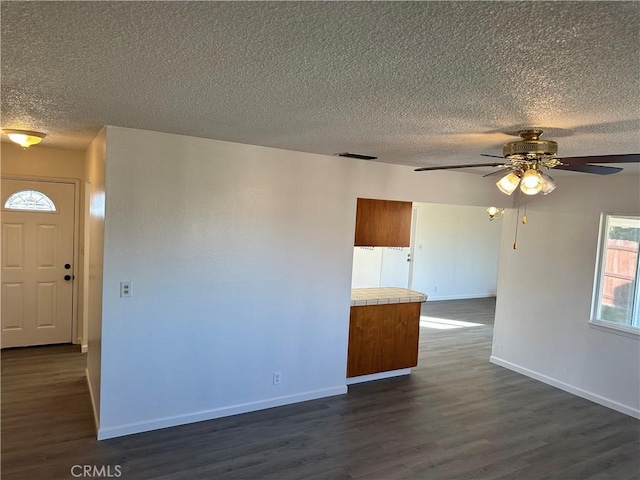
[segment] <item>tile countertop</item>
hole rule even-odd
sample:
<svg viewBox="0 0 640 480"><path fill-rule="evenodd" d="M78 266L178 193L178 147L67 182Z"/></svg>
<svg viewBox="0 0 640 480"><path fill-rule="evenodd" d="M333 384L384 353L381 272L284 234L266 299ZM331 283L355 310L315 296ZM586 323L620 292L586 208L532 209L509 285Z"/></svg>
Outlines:
<svg viewBox="0 0 640 480"><path fill-rule="evenodd" d="M389 287L383 287L379 288L357 288L351 290L351 306L358 306L397 303L424 302L427 300L427 295L423 293L403 288Z"/></svg>

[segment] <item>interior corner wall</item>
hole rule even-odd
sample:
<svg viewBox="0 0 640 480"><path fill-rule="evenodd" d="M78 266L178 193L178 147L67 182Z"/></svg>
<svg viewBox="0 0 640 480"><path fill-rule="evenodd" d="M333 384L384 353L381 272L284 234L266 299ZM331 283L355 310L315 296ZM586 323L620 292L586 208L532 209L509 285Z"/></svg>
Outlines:
<svg viewBox="0 0 640 480"><path fill-rule="evenodd" d="M512 248L514 231L507 226L515 224L514 210L508 212L502 238L498 277L498 292L491 362L498 364L635 417L640 415L640 338L589 325L601 213L640 215L640 176L633 174L619 174L605 177L582 175L558 176L558 188L550 195L532 199L527 211L528 223L520 226L517 251Z"/></svg>
<svg viewBox="0 0 640 480"><path fill-rule="evenodd" d="M493 190L477 175L447 172L419 175L409 167L107 126L106 159L106 209L104 221L104 267L99 440L107 438L266 408L346 392L346 362L356 197L396 200L487 205L493 203ZM132 282L132 297L120 298L119 287L121 281ZM281 372L281 384L273 385L273 372ZM103 223L96 217L96 232ZM98 187L92 175L92 189Z"/></svg>
<svg viewBox="0 0 640 480"><path fill-rule="evenodd" d="M486 211L486 206L448 205L425 203L415 203L414 207L418 207L413 262L412 289L428 294L429 300L446 300L490 297L496 295L498 261L503 219L489 221Z"/></svg>
<svg viewBox="0 0 640 480"><path fill-rule="evenodd" d="M79 180L79 189L76 193L79 199L78 238L78 255L74 267L74 273L78 286L76 304L76 330L74 334L73 342L86 345L86 333L83 328L85 321L83 314L84 307L83 302L84 293L83 288L84 282L83 273L84 269L83 252L85 247L84 236L84 223L85 213L83 201L84 195L85 165L85 155L84 151L45 147L42 144L25 149L14 143L3 141L0 145L0 173L4 176L14 176L22 178Z"/></svg>
<svg viewBox="0 0 640 480"><path fill-rule="evenodd" d="M88 289L88 322L87 379L90 391L96 426L99 426L101 408L102 324L103 255L104 243L105 193L106 129L103 129L90 145L86 152L85 173L89 188L89 211L87 216L89 236L89 264L87 270L89 274Z"/></svg>

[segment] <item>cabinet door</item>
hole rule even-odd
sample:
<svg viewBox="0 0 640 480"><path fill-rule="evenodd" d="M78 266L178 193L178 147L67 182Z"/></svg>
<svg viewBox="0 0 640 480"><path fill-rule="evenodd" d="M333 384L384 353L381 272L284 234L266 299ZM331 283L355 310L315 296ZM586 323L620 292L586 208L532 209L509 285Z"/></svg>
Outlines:
<svg viewBox="0 0 640 480"><path fill-rule="evenodd" d="M412 367L417 365L419 332L420 310L421 303L417 302L407 303L378 305L360 306L351 307L348 349L347 377L351 377Z"/></svg>
<svg viewBox="0 0 640 480"><path fill-rule="evenodd" d="M355 238L354 246L385 246L408 247L410 243L410 237L412 210L412 202L407 202L357 198Z"/></svg>

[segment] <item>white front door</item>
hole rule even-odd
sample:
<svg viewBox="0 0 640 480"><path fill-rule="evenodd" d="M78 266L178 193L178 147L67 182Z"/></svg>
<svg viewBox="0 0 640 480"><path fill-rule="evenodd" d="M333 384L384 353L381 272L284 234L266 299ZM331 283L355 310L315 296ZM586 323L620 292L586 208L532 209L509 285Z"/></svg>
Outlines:
<svg viewBox="0 0 640 480"><path fill-rule="evenodd" d="M75 184L64 183L2 179L0 196L2 209L2 237L1 348L72 342L73 309L74 247Z"/></svg>

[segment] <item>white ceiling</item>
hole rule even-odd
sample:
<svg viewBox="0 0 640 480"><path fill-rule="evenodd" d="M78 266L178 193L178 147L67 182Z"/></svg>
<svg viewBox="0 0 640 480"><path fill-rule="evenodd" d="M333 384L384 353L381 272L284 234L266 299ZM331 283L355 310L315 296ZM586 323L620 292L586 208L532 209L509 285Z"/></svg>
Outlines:
<svg viewBox="0 0 640 480"><path fill-rule="evenodd" d="M522 127L543 127L546 138L559 141L559 156L640 153L640 2L97 2L1 2L1 73L2 127L34 129L48 133L43 145L84 150L103 125L115 125L325 154L347 151L378 156L379 161L417 166L486 162L480 153L501 154L502 143L516 139L506 134Z"/></svg>

